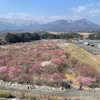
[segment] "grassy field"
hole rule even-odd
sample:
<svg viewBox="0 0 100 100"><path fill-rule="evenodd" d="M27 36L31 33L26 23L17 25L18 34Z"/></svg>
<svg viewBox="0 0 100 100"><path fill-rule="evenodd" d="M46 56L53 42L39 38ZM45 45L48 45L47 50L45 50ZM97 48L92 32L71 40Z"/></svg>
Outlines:
<svg viewBox="0 0 100 100"><path fill-rule="evenodd" d="M69 53L74 57L85 63L89 64L93 66L100 72L100 56L99 55L97 56L98 55L93 55L90 53L81 48L80 48L77 46L73 44L68 44L70 45L63 46L63 49L67 51Z"/></svg>

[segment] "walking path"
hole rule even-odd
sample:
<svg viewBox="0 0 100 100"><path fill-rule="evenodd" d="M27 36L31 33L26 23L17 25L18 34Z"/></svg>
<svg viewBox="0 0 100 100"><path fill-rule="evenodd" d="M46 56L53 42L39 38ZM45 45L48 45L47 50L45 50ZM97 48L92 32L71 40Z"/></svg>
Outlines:
<svg viewBox="0 0 100 100"><path fill-rule="evenodd" d="M13 91L22 92L36 94L50 95L61 96L65 97L78 98L85 100L100 100L100 91L85 90L80 91L82 90L79 90L75 89L75 88L63 90L52 90L44 89L36 88L31 90L27 88L29 87L25 86L19 86L21 87L17 86L12 86L0 85L0 90Z"/></svg>

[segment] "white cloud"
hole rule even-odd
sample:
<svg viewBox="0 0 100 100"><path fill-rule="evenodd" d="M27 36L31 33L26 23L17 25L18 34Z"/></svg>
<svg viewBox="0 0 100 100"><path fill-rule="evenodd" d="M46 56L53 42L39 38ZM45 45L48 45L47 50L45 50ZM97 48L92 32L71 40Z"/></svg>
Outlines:
<svg viewBox="0 0 100 100"><path fill-rule="evenodd" d="M33 18L33 16L29 14L25 13L8 13L10 14L0 16L0 17L4 18L13 19L28 19L31 18L29 19Z"/></svg>
<svg viewBox="0 0 100 100"><path fill-rule="evenodd" d="M81 16L77 16L73 15L74 16L70 15L64 15L62 16L50 16L47 18L49 21L49 22L57 20L63 20L61 19L68 20L75 20L83 18Z"/></svg>
<svg viewBox="0 0 100 100"><path fill-rule="evenodd" d="M2 17L0 14L0 18L13 19L26 20L39 21L46 23L49 22L57 20L65 19L66 20L74 20L82 18L78 16L64 15L60 16L60 15L51 16L39 15L41 16L36 15L32 15L27 13L10 13L6 15L2 15Z"/></svg>
<svg viewBox="0 0 100 100"><path fill-rule="evenodd" d="M4 15L0 15L0 18L12 19L15 20L15 19L20 20L29 20L32 21L30 20L35 21L41 21L46 22L47 18L47 17L43 15L37 16L38 15L33 15L26 13L11 13Z"/></svg>
<svg viewBox="0 0 100 100"><path fill-rule="evenodd" d="M99 16L100 14L100 2L94 2L96 3L92 2L91 3L83 5L84 6L79 6L71 8L71 10L75 12L75 14L82 15L88 17L86 16L95 16L93 15ZM91 15L89 15L89 14L90 14Z"/></svg>
<svg viewBox="0 0 100 100"><path fill-rule="evenodd" d="M63 19L67 19L67 16L65 15L63 16L50 16L49 19L51 21Z"/></svg>
<svg viewBox="0 0 100 100"><path fill-rule="evenodd" d="M90 9L90 14L100 14L100 9L92 9L91 11Z"/></svg>
<svg viewBox="0 0 100 100"><path fill-rule="evenodd" d="M75 12L81 13L82 12L86 10L88 8L85 6L80 6L76 7L70 9L73 10Z"/></svg>

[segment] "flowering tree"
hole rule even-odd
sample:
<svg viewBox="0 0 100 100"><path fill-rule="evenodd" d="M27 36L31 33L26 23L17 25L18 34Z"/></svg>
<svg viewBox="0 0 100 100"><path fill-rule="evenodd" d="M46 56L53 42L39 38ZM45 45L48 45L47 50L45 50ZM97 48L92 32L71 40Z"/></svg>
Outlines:
<svg viewBox="0 0 100 100"><path fill-rule="evenodd" d="M10 78L15 78L19 76L19 75L22 71L22 70L17 68L14 66L10 67L9 67L8 71Z"/></svg>
<svg viewBox="0 0 100 100"><path fill-rule="evenodd" d="M83 83L87 85L90 85L97 80L93 79L95 78L87 77L83 77L82 82L83 80Z"/></svg>
<svg viewBox="0 0 100 100"><path fill-rule="evenodd" d="M63 61L59 58L53 58L55 59L51 59L50 62L56 65L61 65L59 66L63 65Z"/></svg>
<svg viewBox="0 0 100 100"><path fill-rule="evenodd" d="M51 59L50 62L55 65L57 66L59 71L62 71L63 67L64 69L64 64L62 60L59 58L53 58L55 59Z"/></svg>
<svg viewBox="0 0 100 100"><path fill-rule="evenodd" d="M63 50L57 50L57 54L61 56L64 55L66 55L66 52Z"/></svg>
<svg viewBox="0 0 100 100"><path fill-rule="evenodd" d="M91 85L92 83L96 81L96 79L89 77L85 77L79 76L76 78L76 82L77 81L81 84L87 85Z"/></svg>
<svg viewBox="0 0 100 100"><path fill-rule="evenodd" d="M8 75L8 70L7 66L1 66L0 69L0 79L5 80L9 80Z"/></svg>
<svg viewBox="0 0 100 100"><path fill-rule="evenodd" d="M7 66L3 66L1 67L0 68L0 73L7 72Z"/></svg>
<svg viewBox="0 0 100 100"><path fill-rule="evenodd" d="M37 61L38 62L35 62L29 70L30 73L36 74L40 74L42 69L41 68L41 62Z"/></svg>
<svg viewBox="0 0 100 100"><path fill-rule="evenodd" d="M62 82L62 78L60 74L58 73L53 73L55 74L51 74L50 77L50 81L54 83L58 84Z"/></svg>

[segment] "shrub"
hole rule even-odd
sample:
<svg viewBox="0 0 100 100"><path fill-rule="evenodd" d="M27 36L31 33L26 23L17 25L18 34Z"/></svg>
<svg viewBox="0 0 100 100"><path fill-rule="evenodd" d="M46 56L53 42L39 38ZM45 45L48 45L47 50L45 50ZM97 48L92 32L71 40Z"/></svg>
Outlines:
<svg viewBox="0 0 100 100"><path fill-rule="evenodd" d="M47 74L51 74L59 72L58 69L58 67L57 66L49 65L47 66L45 66L43 67L43 71Z"/></svg>
<svg viewBox="0 0 100 100"><path fill-rule="evenodd" d="M26 96L24 92L18 92L14 93L18 100L25 98Z"/></svg>
<svg viewBox="0 0 100 100"><path fill-rule="evenodd" d="M9 92L0 92L0 97L3 98L12 98L13 97L11 93Z"/></svg>

